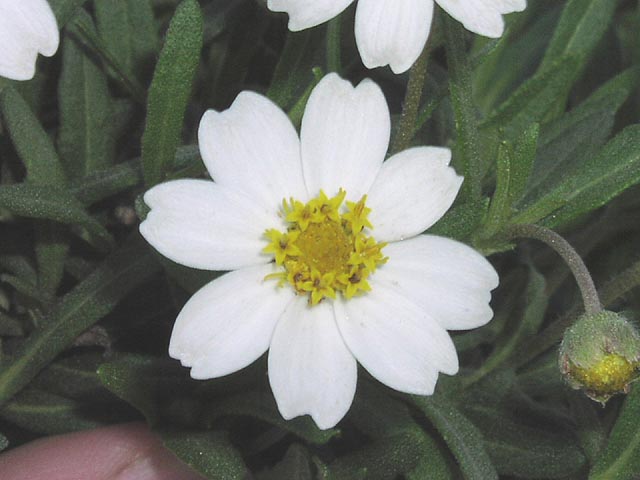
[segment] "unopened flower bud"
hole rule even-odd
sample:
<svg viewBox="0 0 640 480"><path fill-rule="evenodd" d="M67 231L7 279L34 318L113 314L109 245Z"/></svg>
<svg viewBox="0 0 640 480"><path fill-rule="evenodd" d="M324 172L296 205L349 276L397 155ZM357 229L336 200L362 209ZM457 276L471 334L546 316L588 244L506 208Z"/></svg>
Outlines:
<svg viewBox="0 0 640 480"><path fill-rule="evenodd" d="M583 389L588 397L603 404L612 396L618 393L628 393L630 383L640 377L640 335L634 326L621 315L606 310L595 314L582 316L565 332L559 354L559 367L569 385L575 389Z"/></svg>

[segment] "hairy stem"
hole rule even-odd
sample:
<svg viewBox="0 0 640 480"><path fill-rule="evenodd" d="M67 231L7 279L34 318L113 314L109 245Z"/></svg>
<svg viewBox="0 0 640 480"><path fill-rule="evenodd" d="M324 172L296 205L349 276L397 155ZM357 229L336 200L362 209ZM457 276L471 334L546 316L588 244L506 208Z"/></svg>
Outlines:
<svg viewBox="0 0 640 480"><path fill-rule="evenodd" d="M563 259L570 269L580 289L586 314L594 314L602 311L602 306L595 286L592 278L582 259L571 245L561 236L548 228L536 225L523 224L510 227L507 232L510 238L532 238L543 242L556 251Z"/></svg>

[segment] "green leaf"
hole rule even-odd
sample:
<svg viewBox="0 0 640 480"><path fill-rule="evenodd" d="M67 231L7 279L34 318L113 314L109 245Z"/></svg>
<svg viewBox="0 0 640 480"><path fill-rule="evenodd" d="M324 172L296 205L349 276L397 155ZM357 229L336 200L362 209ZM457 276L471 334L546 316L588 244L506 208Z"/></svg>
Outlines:
<svg viewBox="0 0 640 480"><path fill-rule="evenodd" d="M568 55L587 59L608 28L620 0L568 0L556 29L545 54L541 68L546 69L559 60ZM576 68L576 75L580 70Z"/></svg>
<svg viewBox="0 0 640 480"><path fill-rule="evenodd" d="M15 147L27 171L27 181L39 184L50 184L60 186L65 185L66 179L59 159L52 142L40 123L27 104L14 88L8 87L0 91L0 108L4 117L6 126Z"/></svg>
<svg viewBox="0 0 640 480"><path fill-rule="evenodd" d="M446 401L433 397L412 396L412 401L427 417L442 436L457 460L467 480L483 480L498 479L498 474L492 462L485 449L483 436L477 428L461 413L454 407L450 401Z"/></svg>
<svg viewBox="0 0 640 480"><path fill-rule="evenodd" d="M339 430L335 428L324 430L318 428L309 416L298 417L288 421L283 419L278 410L271 391L249 391L238 395L234 395L213 403L211 410L206 421L211 422L225 415L238 416L248 416L262 420L283 430L290 432L312 444L323 445L339 434Z"/></svg>
<svg viewBox="0 0 640 480"><path fill-rule="evenodd" d="M144 415L148 423L152 426L160 425L163 419L171 415L169 403L166 398L172 398L176 400L185 395L193 396L194 382L189 380L187 370L181 367L175 362L134 355L127 355L102 365L97 369L97 374L101 382L113 393L133 406ZM197 411L192 411L192 415L198 415Z"/></svg>
<svg viewBox="0 0 640 480"><path fill-rule="evenodd" d="M574 81L574 73L579 63L577 57L565 56L550 65L546 69L541 69L524 83L484 121L481 126L482 130L494 129L503 131L507 139L514 141L531 125L535 123L544 123L560 109L565 104L567 95Z"/></svg>
<svg viewBox="0 0 640 480"><path fill-rule="evenodd" d="M22 391L0 409L0 418L30 431L52 435L95 428L105 425L104 421L99 421L91 417L81 403L61 396L32 389Z"/></svg>
<svg viewBox="0 0 640 480"><path fill-rule="evenodd" d="M456 205L452 208L432 227L428 231L429 234L434 234L459 240L463 240L469 237L477 228L487 213L489 202L489 198L484 198L477 202L469 202Z"/></svg>
<svg viewBox="0 0 640 480"><path fill-rule="evenodd" d="M605 204L631 186L640 182L640 152L637 147L640 141L640 125L633 125L628 127L607 143L600 153L582 164L577 172L572 172L558 187L517 216L514 221L520 223L532 223L544 218L543 225L553 228L566 223L581 215Z"/></svg>
<svg viewBox="0 0 640 480"><path fill-rule="evenodd" d="M7 438L1 433L0 434L0 452L1 452L6 449L9 445L9 442Z"/></svg>
<svg viewBox="0 0 640 480"><path fill-rule="evenodd" d="M284 479L307 480L312 480L315 478L312 473L310 462L309 452L301 445L295 443L290 445L284 457L272 468L257 475L257 480L280 480Z"/></svg>
<svg viewBox="0 0 640 480"><path fill-rule="evenodd" d="M585 463L585 458L581 450L574 442L571 437L532 427L512 421L503 413L471 405L466 411L477 427L479 427L484 435L486 448L500 474L532 479L547 478L565 478L580 471Z"/></svg>
<svg viewBox="0 0 640 480"><path fill-rule="evenodd" d="M37 239L35 249L38 266L38 286L44 296L53 297L55 294L64 274L64 265L69 248L68 241L66 233L61 226L49 221L35 223Z"/></svg>
<svg viewBox="0 0 640 480"><path fill-rule="evenodd" d="M520 138L516 141L513 154L512 169L508 190L509 194L509 205L512 207L522 198L530 179L532 173L537 151L540 129L538 124L534 123L525 130Z"/></svg>
<svg viewBox="0 0 640 480"><path fill-rule="evenodd" d="M314 79L312 71L314 64L314 54L321 39L321 29L310 29L299 32L289 32L287 38L284 49L281 55L268 91L267 96L283 109L288 110L295 100L301 96L305 89Z"/></svg>
<svg viewBox="0 0 640 480"><path fill-rule="evenodd" d="M456 127L456 160L460 162L465 180L462 186L462 191L466 196L467 200L474 202L479 200L481 195L481 186L484 170L484 165L481 157L479 144L478 125L475 106L473 100L470 68L464 38L464 29L460 23L445 14L444 24L445 28L447 62L449 69L450 95L455 117Z"/></svg>
<svg viewBox="0 0 640 480"><path fill-rule="evenodd" d="M74 19L69 29L73 32L74 38L86 50L92 53L95 58L100 60L105 65L107 74L114 80L138 103L143 104L145 100L145 93L136 78L120 62L108 49L102 37L99 36L95 27L91 16L85 10L80 10ZM115 111L118 105L113 105ZM114 131L118 127L114 125Z"/></svg>
<svg viewBox="0 0 640 480"><path fill-rule="evenodd" d="M146 125L142 140L142 161L145 183L149 187L161 182L167 173L173 166L173 161L181 136L184 115L198 64L202 45L203 23L199 4L194 0L185 0L178 7L167 32L165 43L156 67L148 98Z"/></svg>
<svg viewBox="0 0 640 480"><path fill-rule="evenodd" d="M75 338L113 310L120 300L157 271L159 267L148 252L148 248L137 236L132 240L106 258L96 270L67 294L47 313L41 326L31 334L0 371L0 405L5 403L60 353L70 346Z"/></svg>
<svg viewBox="0 0 640 480"><path fill-rule="evenodd" d="M106 76L94 58L89 57L72 36L68 35L63 39L62 55L63 65L58 87L58 99L60 110L60 127L58 137L58 146L68 179L77 179L95 171L109 166L114 162L115 142L111 112L111 99L108 88Z"/></svg>
<svg viewBox="0 0 640 480"><path fill-rule="evenodd" d="M91 234L90 241L100 248L109 249L112 245L113 241L110 235L101 224L88 214L80 203L65 190L50 186L41 186L24 183L23 184L5 185L0 186L0 206L19 216L30 218L45 219L65 224L82 226Z"/></svg>
<svg viewBox="0 0 640 480"><path fill-rule="evenodd" d="M153 59L158 45L158 40L152 7L149 0L102 0L94 3L98 32L103 40L106 48L127 73L138 73L138 78L143 71L143 67L148 66Z"/></svg>
<svg viewBox="0 0 640 480"><path fill-rule="evenodd" d="M589 480L636 480L640 471L640 390L638 384L634 384L630 393L625 400L623 407L611 432L606 448L590 472Z"/></svg>
<svg viewBox="0 0 640 480"><path fill-rule="evenodd" d="M407 432L380 439L354 452L340 457L329 465L331 473L330 478L341 480L384 480L397 477L403 473L413 471L418 468L422 457L433 456L434 464L438 465L438 455L441 456L436 443L419 430L415 429Z"/></svg>
<svg viewBox="0 0 640 480"><path fill-rule="evenodd" d="M549 39L549 34L555 26L560 15L561 5L548 4L536 9L536 5L530 4L526 10L518 14L514 22L510 23L508 28L498 42L496 48L483 58L483 62L475 69L473 77L473 89L476 100L483 111L492 111L498 103L503 102L515 88L529 77L540 60L547 46ZM488 41L477 36L475 44Z"/></svg>
<svg viewBox="0 0 640 480"><path fill-rule="evenodd" d="M249 477L248 470L239 454L226 437L223 432L160 432L165 446L170 450L181 460L192 468L211 480L244 480Z"/></svg>
<svg viewBox="0 0 640 480"><path fill-rule="evenodd" d="M75 14L86 1L87 0L48 0L56 17L59 28L62 29L66 25L68 21L72 19Z"/></svg>
<svg viewBox="0 0 640 480"><path fill-rule="evenodd" d="M25 333L21 322L5 313L0 309L0 336L21 336Z"/></svg>
<svg viewBox="0 0 640 480"><path fill-rule="evenodd" d="M595 155L608 139L613 128L616 112L636 88L640 69L632 68L618 75L604 84L577 107L545 126L540 136L540 146L530 181L527 186L527 193L523 201L524 204L531 204L561 183L564 178L579 170L584 160Z"/></svg>
<svg viewBox="0 0 640 480"><path fill-rule="evenodd" d="M116 397L106 390L98 377L97 369L104 361L103 353L84 353L63 358L50 364L36 376L30 386L42 391L74 399L82 399L104 403L113 401Z"/></svg>

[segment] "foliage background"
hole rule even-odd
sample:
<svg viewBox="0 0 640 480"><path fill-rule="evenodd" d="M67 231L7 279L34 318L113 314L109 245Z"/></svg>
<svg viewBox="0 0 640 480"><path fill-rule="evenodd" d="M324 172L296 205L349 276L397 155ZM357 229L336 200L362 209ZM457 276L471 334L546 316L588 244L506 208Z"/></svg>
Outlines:
<svg viewBox="0 0 640 480"><path fill-rule="evenodd" d="M529 0L527 11L510 16L506 36L494 41L471 35L439 10L429 41L426 77L416 122L400 121L408 76L393 76L387 68L368 72L360 62L353 38L353 6L330 24L295 34L286 30L286 16L273 14L259 0L56 0L51 2L64 33L60 52L52 59L41 60L36 78L26 84L0 79L0 449L16 446L38 437L144 418L176 455L209 478L306 479L490 479L494 478L629 479L640 478L640 387L602 407L564 385L557 367L557 346L564 330L581 310L580 298L567 269L547 247L535 242L513 243L505 233L513 224L535 223L556 229L568 238L586 260L606 306L635 318L640 277L639 251L640 113L640 3L629 0ZM225 109L244 88L268 94L298 125L310 89L329 70L356 82L369 75L383 87L392 111L396 144L450 145L457 171L465 175L465 186L454 207L431 231L462 240L491 255L502 282L494 294L495 319L483 328L453 336L463 365L457 377L441 376L435 396L426 398L399 394L372 380L362 369L353 408L337 428L320 432L307 417L286 422L279 416L268 385L264 358L234 376L197 382L166 353L173 320L190 294L219 273L192 271L159 257L137 234L138 217L146 215L140 194L164 179L206 175L196 145L196 126L206 108Z"/></svg>

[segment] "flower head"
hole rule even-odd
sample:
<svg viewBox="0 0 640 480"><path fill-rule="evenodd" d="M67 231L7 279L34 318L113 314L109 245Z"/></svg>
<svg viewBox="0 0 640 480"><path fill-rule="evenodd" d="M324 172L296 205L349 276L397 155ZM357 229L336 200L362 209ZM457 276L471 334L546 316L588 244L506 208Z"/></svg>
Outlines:
<svg viewBox="0 0 640 480"><path fill-rule="evenodd" d="M504 28L503 14L520 11L526 9L526 0L359 0L356 10L355 29L356 40L363 62L368 69L388 65L396 73L401 73L409 69L417 59L422 51L429 35L435 2L450 15L461 22L469 30L484 36L497 38L502 35ZM354 0L316 0L312 1L290 0L268 0L268 6L272 11L289 13L289 29L294 32L319 25L338 15L351 4Z"/></svg>
<svg viewBox="0 0 640 480"><path fill-rule="evenodd" d="M55 16L46 0L0 0L0 76L16 80L29 80L35 75L35 65L38 53L47 56L53 56L59 47L59 34Z"/></svg>
<svg viewBox="0 0 640 480"><path fill-rule="evenodd" d="M315 86L306 107L299 138L287 116L266 97L243 91L225 112L207 111L200 124L199 139L202 157L213 180L177 180L153 187L144 197L151 210L139 231L158 251L173 260L195 268L232 271L206 285L187 302L177 318L168 353L190 368L192 377L202 379L224 376L247 366L268 350L269 379L280 412L286 419L309 413L321 429L334 426L348 411L356 389L357 361L377 379L400 391L427 395L433 393L439 371L454 375L458 369L457 353L447 331L481 326L491 319L490 292L499 283L495 270L477 251L455 241L422 233L445 213L455 199L462 180L449 165L450 150L428 146L406 150L384 161L390 134L390 116L384 95L376 84L366 79L356 87L332 73Z"/></svg>
<svg viewBox="0 0 640 480"><path fill-rule="evenodd" d="M622 316L610 311L604 311L594 315L585 315L577 320L565 333L560 349L559 358L560 369L570 386L575 389L582 389L591 399L604 403L615 394L628 392L629 384L640 377L640 335L634 326Z"/></svg>

